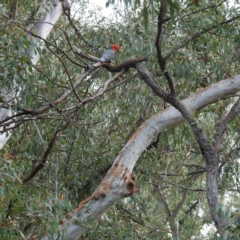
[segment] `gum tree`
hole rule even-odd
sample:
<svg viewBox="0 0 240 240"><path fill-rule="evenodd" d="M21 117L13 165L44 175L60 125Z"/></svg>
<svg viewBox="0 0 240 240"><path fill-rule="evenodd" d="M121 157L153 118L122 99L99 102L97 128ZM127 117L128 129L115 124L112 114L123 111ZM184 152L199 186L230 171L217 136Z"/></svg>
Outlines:
<svg viewBox="0 0 240 240"><path fill-rule="evenodd" d="M236 237L238 214L232 212L227 201L237 197L238 189L238 124L239 100L237 95L240 85L238 70L239 15L237 7L230 8L227 1L208 2L184 1L179 4L173 1L133 2L124 13L116 11L124 21L112 23L101 17L97 9L88 18L85 5L81 2L75 15L66 14L67 21L59 21L47 40L37 32L29 30L21 19L12 21L9 15L3 14L5 45L17 48L6 55L2 73L11 72L15 80L10 84L4 74L2 84L7 90L13 84L21 89L13 102L4 101L4 110L13 112L2 123L2 134L6 137L14 129L14 135L2 151L2 166L7 174L3 174L3 196L5 204L1 204L3 233L10 239L19 236L45 239L58 238L59 234L65 239L76 239L88 231L86 238L99 238L103 236L112 239L107 230L111 227L111 235L128 238L139 236L155 239L164 238L170 233L173 239L196 237L204 223L213 222L217 230L224 237ZM97 64L101 52L111 43L119 43L121 48L114 65L107 63ZM10 42L11 28L16 29L26 47L14 41ZM37 65L28 55L37 51L41 54ZM80 202L79 206L72 211L73 207ZM35 39L35 45L28 39ZM43 43L40 50L38 42ZM238 204L232 204L236 210ZM9 187L15 190L8 192Z"/></svg>

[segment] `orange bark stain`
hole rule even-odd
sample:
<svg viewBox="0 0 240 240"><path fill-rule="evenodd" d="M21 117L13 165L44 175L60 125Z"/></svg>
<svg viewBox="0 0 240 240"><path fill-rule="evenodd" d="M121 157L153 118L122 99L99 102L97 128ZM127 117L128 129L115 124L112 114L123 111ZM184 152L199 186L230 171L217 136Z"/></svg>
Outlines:
<svg viewBox="0 0 240 240"><path fill-rule="evenodd" d="M137 192L136 180L134 174L135 173L131 173L127 183L127 187L128 193L124 196L129 196Z"/></svg>
<svg viewBox="0 0 240 240"><path fill-rule="evenodd" d="M151 118L155 118L162 114L163 114L166 110L167 112L169 107L166 108L160 112L157 113L152 116Z"/></svg>
<svg viewBox="0 0 240 240"><path fill-rule="evenodd" d="M94 198L94 197L92 194L91 196L81 202L80 202L79 206L75 209L74 208L74 212L79 212L84 208L85 204Z"/></svg>
<svg viewBox="0 0 240 240"><path fill-rule="evenodd" d="M119 164L121 160L120 155L119 158L109 170L106 176L106 177L108 176L117 175L115 173L118 168Z"/></svg>
<svg viewBox="0 0 240 240"><path fill-rule="evenodd" d="M116 176L114 177L121 175L123 173L123 169L121 168L117 169L114 173L113 176Z"/></svg>
<svg viewBox="0 0 240 240"><path fill-rule="evenodd" d="M198 95L203 92L210 88L211 87L213 86L208 86L196 92L194 95Z"/></svg>
<svg viewBox="0 0 240 240"><path fill-rule="evenodd" d="M112 182L106 181L105 182L101 182L99 186L93 194L89 197L81 202L78 207L73 211L75 212L79 212L84 208L85 204L92 200L99 200L97 199L106 197L107 194L111 191L112 187Z"/></svg>
<svg viewBox="0 0 240 240"><path fill-rule="evenodd" d="M127 173L128 175L129 169L127 168L125 168L124 172L121 178L122 181L123 179L125 183L128 178L127 177Z"/></svg>
<svg viewBox="0 0 240 240"><path fill-rule="evenodd" d="M103 181L105 182L101 182L99 186L96 190L93 195L94 195L94 199L97 200L100 198L105 198L107 194L111 191L112 187L112 182L108 181Z"/></svg>
<svg viewBox="0 0 240 240"><path fill-rule="evenodd" d="M117 168L119 164L119 159L115 164L116 169Z"/></svg>
<svg viewBox="0 0 240 240"><path fill-rule="evenodd" d="M132 136L128 142L131 143L135 140L139 133L141 132L142 128L146 126L146 123L143 123Z"/></svg>
<svg viewBox="0 0 240 240"><path fill-rule="evenodd" d="M108 177L111 176L115 176L115 177L122 174L123 170L122 168L116 168L118 169L114 168L112 170L111 168L107 175Z"/></svg>
<svg viewBox="0 0 240 240"><path fill-rule="evenodd" d="M27 239L28 240L36 240L40 237L37 235L36 235L32 237Z"/></svg>

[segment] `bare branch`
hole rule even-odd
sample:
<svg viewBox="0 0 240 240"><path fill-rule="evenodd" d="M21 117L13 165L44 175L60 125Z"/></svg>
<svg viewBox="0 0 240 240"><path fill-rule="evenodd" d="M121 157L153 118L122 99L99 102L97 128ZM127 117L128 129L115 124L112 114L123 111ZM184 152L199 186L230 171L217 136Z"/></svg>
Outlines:
<svg viewBox="0 0 240 240"><path fill-rule="evenodd" d="M75 46L73 46L73 49L75 53L84 58L94 62L99 62L99 58L93 56L88 54L86 54L80 50L80 49Z"/></svg>
<svg viewBox="0 0 240 240"><path fill-rule="evenodd" d="M82 67L86 68L87 67L83 66L75 61L71 58L70 58L68 54L66 54L63 50L59 48L55 45L48 41L44 38L43 38L36 34L30 31L23 27L15 21L13 21L13 23L28 34L35 38L39 39L45 43L47 47L51 46L64 55L69 61L78 66L82 68ZM65 33L65 36L67 36L64 30L63 30L55 25L49 22L44 22L42 23L48 24L60 29L62 31ZM7 19L9 19L8 17L4 15ZM37 23L41 23L43 22L35 22ZM68 38L67 39L68 41ZM71 45L70 46L71 48Z"/></svg>
<svg viewBox="0 0 240 240"><path fill-rule="evenodd" d="M120 64L116 66L112 65L111 63L105 62L101 63L99 62L99 58L93 56L85 53L80 50L80 49L75 46L73 46L74 51L80 56L84 58L97 63L92 66L96 68L101 67L103 67L107 69L108 71L113 72L120 72L123 68L127 69L135 67L137 63L140 63L144 61L147 61L147 58L130 59L125 61Z"/></svg>
<svg viewBox="0 0 240 240"><path fill-rule="evenodd" d="M211 144L210 141L201 128L197 121L194 119L192 114L180 100L174 95L168 94L164 94L161 88L154 79L151 74L147 73L147 70L143 66L137 65L136 69L137 69L139 73L142 78L152 89L155 94L174 106L182 115L186 119L193 131L196 139L201 151L203 157L206 163L206 173L207 179L206 183L207 187L207 194L208 204L215 224L218 229L222 229L226 227L227 223L222 213L216 213L216 210L218 202L218 157Z"/></svg>
<svg viewBox="0 0 240 240"><path fill-rule="evenodd" d="M209 27L189 37L179 45L172 49L163 59L165 61L174 53L180 49L184 47L189 43L201 36L217 28L221 25L224 25L232 22L240 18L240 15L237 16L232 18L228 20L220 22L220 23Z"/></svg>
<svg viewBox="0 0 240 240"><path fill-rule="evenodd" d="M29 175L22 180L23 184L25 184L33 178L44 166L48 158L49 154L50 154L56 140L58 133L66 129L69 124L68 122L63 128L59 128L61 127L61 123L59 123L52 138L48 144L48 146L44 153L43 157L39 164L35 167Z"/></svg>
<svg viewBox="0 0 240 240"><path fill-rule="evenodd" d="M101 91L97 92L95 95L88 97L84 99L79 103L73 106L63 110L63 111L67 111L72 110L77 107L78 108L83 105L93 100L98 98L104 94L108 89L107 89L110 83L111 83L116 80L128 71L124 69L122 69L121 72L120 72L113 77L106 81L106 82L103 87Z"/></svg>
<svg viewBox="0 0 240 240"><path fill-rule="evenodd" d="M70 14L71 13L66 13L65 11L65 14L67 17L70 23L70 24L75 31L75 32L79 38L80 39L88 46L92 48L95 47L89 43L88 42L82 35L79 31L77 27L75 25L71 19Z"/></svg>
<svg viewBox="0 0 240 240"><path fill-rule="evenodd" d="M187 211L184 212L185 215L187 215L198 205L199 201L200 200L196 200L194 203L189 206ZM180 226L182 226L185 220L185 217L183 218L182 219L178 221Z"/></svg>
<svg viewBox="0 0 240 240"><path fill-rule="evenodd" d="M158 192L160 196L162 202L162 206L163 205L167 215L167 218L170 218L172 214L170 210L169 206L165 198L164 199L164 194L159 190Z"/></svg>
<svg viewBox="0 0 240 240"><path fill-rule="evenodd" d="M217 153L219 149L219 146L221 142L223 135L226 130L227 126L227 124L229 124L238 113L240 110L240 96L237 101L233 106L228 114L221 119L220 120L217 124L217 130L214 137L214 149Z"/></svg>
<svg viewBox="0 0 240 240"><path fill-rule="evenodd" d="M15 20L17 13L18 4L18 0L13 0L13 3L12 1L10 12L11 10L9 17L13 20Z"/></svg>
<svg viewBox="0 0 240 240"><path fill-rule="evenodd" d="M64 86L57 83L48 77L49 76L45 73L39 68L35 65L31 64L31 68L32 66L34 68L46 78L53 84L61 88L70 89L70 87Z"/></svg>
<svg viewBox="0 0 240 240"><path fill-rule="evenodd" d="M24 112L34 114L32 115L36 115L45 111L51 108L53 106L51 105L56 105L60 103L66 99L73 91L73 89L74 89L80 86L80 85L89 75L95 68L90 68L83 74L78 79L73 85L73 88L72 88L68 90L59 97L59 98L52 102L52 104L48 104L44 106L39 109L35 110L23 109Z"/></svg>
<svg viewBox="0 0 240 240"><path fill-rule="evenodd" d="M162 53L161 46L162 28L165 21L164 22L164 18L166 13L166 4L165 0L161 0L158 16L158 29L155 44L157 52L158 62L161 69L168 83L172 95L175 95L175 89L173 81L169 73L166 68L166 59L163 58Z"/></svg>
<svg viewBox="0 0 240 240"><path fill-rule="evenodd" d="M131 138L119 154L100 185L92 195L80 203L79 207L77 208L71 213L69 218L59 226L59 232L55 234L52 238L57 240L64 230L65 238L75 235L75 239L85 233L88 230L82 226L76 225L76 221L99 218L102 215L114 205L120 198L125 197L130 194L134 194L136 190L135 179L132 172L135 165L141 155L146 149L146 148L158 134L160 132L172 126L184 121L183 116L172 106L153 116L141 126ZM183 100L183 102L188 109L193 113L210 103L224 96L228 96L234 94L240 90L240 75L237 75L233 78L224 80L216 83L196 93L187 99ZM204 191L204 189L189 189L187 190L200 191ZM46 240L51 238L50 236L46 236L41 239Z"/></svg>
<svg viewBox="0 0 240 240"><path fill-rule="evenodd" d="M177 216L184 203L185 202L188 190L186 189L184 189L183 192L181 201L177 204L176 208L174 209L172 213L172 217L175 219Z"/></svg>
<svg viewBox="0 0 240 240"><path fill-rule="evenodd" d="M147 58L144 57L144 58L131 59L127 60L116 66L114 66L110 64L107 62L102 63L101 66L102 66L108 70L108 71L113 72L119 72L123 70L124 69L128 70L130 68L135 68L136 66L136 64L146 61L147 61Z"/></svg>
<svg viewBox="0 0 240 240"><path fill-rule="evenodd" d="M214 8L221 6L225 1L226 3L226 0L221 1L219 4L214 4L198 10L194 11L193 11L188 14L183 15L181 18L185 18L191 16L191 15L206 11L207 9ZM182 12L186 9L188 8L185 8Z"/></svg>

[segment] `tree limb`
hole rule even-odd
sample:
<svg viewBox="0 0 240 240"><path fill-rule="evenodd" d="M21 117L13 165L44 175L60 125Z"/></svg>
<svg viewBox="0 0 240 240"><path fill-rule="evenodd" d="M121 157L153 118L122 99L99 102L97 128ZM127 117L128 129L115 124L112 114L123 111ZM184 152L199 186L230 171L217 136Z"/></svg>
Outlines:
<svg viewBox="0 0 240 240"><path fill-rule="evenodd" d="M198 205L199 201L200 200L197 200L187 208L189 209L185 211L184 214L187 215ZM180 228L183 224L185 220L185 217L183 218L178 221L180 226Z"/></svg>
<svg viewBox="0 0 240 240"><path fill-rule="evenodd" d="M172 217L175 219L177 216L184 203L185 202L188 190L186 189L184 189L183 192L181 201L179 202L175 208L172 213Z"/></svg>
<svg viewBox="0 0 240 240"><path fill-rule="evenodd" d="M230 23L240 18L240 14L239 16L234 17L225 21L220 22L220 23L209 27L189 37L179 45L173 48L167 55L163 57L163 61L164 59L165 61L174 53L180 49L184 47L189 43L208 32L219 27L219 25L222 25Z"/></svg>
<svg viewBox="0 0 240 240"><path fill-rule="evenodd" d="M22 180L23 184L25 184L33 178L44 166L48 158L49 154L50 154L56 140L58 133L66 129L66 127L70 124L68 123L62 128L60 128L61 124L61 122L57 127L54 134L52 138L48 144L48 146L43 155L42 159L39 164L35 167L29 175Z"/></svg>
<svg viewBox="0 0 240 240"><path fill-rule="evenodd" d="M206 173L207 179L206 183L208 204L215 224L218 229L222 229L226 227L227 223L224 218L222 213L216 213L216 210L218 202L218 157L213 148L208 138L204 133L197 121L194 119L192 114L182 102L174 95L165 93L153 78L152 76L143 66L137 65L136 69L137 69L139 73L142 78L152 89L154 93L158 96L162 98L173 106L181 112L182 116L186 119L193 131L198 144L202 153L202 155L206 163Z"/></svg>
<svg viewBox="0 0 240 240"><path fill-rule="evenodd" d="M158 62L159 65L162 71L162 72L166 79L170 88L171 94L174 95L175 95L175 89L174 84L172 78L166 68L166 58L165 60L162 54L161 45L162 32L162 28L164 23L164 19L166 12L166 4L165 0L161 0L160 3L159 11L158 16L158 23L157 25L158 29L155 44L157 52Z"/></svg>
<svg viewBox="0 0 240 240"><path fill-rule="evenodd" d="M179 123L184 121L184 119L180 112L172 106L153 116L141 126L139 128L131 138L119 154L103 180L92 196L80 203L79 207L72 212L69 219L59 226L59 233L61 236L63 230L65 230L65 238L72 236L76 239L87 231L87 230L84 226L76 225L76 220L79 221L89 219L97 219L116 203L121 198L135 192L134 185L135 181L132 174L133 169L140 155L144 152L146 148L161 131ZM240 75L236 75L235 77L218 82L196 93L182 102L192 114L206 105L216 101L217 99L234 94L240 90ZM40 239L45 240L56 239L60 236L56 233L53 238L46 236ZM144 75L146 78L148 75Z"/></svg>
<svg viewBox="0 0 240 240"><path fill-rule="evenodd" d="M214 136L214 148L215 152L218 152L220 143L224 133L226 131L227 125L228 124L229 124L238 113L240 110L240 96L237 101L233 106L230 111L226 116L221 119L220 120L217 124L217 130Z"/></svg>
<svg viewBox="0 0 240 240"><path fill-rule="evenodd" d="M13 0L12 4L11 5L10 12L11 10L9 17L13 20L15 20L16 17L18 4L18 0Z"/></svg>

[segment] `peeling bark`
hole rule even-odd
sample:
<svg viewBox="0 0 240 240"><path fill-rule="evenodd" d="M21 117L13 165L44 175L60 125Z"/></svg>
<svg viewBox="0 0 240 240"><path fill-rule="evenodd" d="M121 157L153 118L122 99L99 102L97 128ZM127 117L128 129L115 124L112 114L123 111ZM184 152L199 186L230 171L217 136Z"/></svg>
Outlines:
<svg viewBox="0 0 240 240"><path fill-rule="evenodd" d="M219 177L218 166L219 162L218 160L218 156L210 142L208 138L204 133L200 125L193 117L192 111L171 92L170 95L163 90L161 88L152 76L144 66L138 65L137 68L142 78L152 89L155 94L163 99L169 103L181 112L182 116L186 119L193 131L196 139L200 148L201 152L206 164L206 179L207 196L209 208L216 227L218 229L222 229L227 227L227 222L224 218L222 213L216 213L218 202L218 181Z"/></svg>
<svg viewBox="0 0 240 240"><path fill-rule="evenodd" d="M105 177L94 193L87 199L80 203L79 207L73 211L68 219L62 221L62 223L59 227L59 233L62 237L64 231L65 233L63 239L76 239L88 230L84 227L84 221L88 219L98 220L110 208L116 203L118 199L128 196L136 192L136 181L132 171L139 157L157 136L163 130L184 121L182 114L172 106L159 113L154 115L147 121L141 125L122 150ZM240 90L240 75L236 75L234 78L223 80L198 92L192 96L182 101L182 104L193 114L198 110L207 105L214 102L223 97L235 94L236 92ZM40 239L45 240L52 239L51 237L46 236ZM76 220L83 222L82 226L76 224ZM56 239L60 236L56 233L53 239Z"/></svg>

